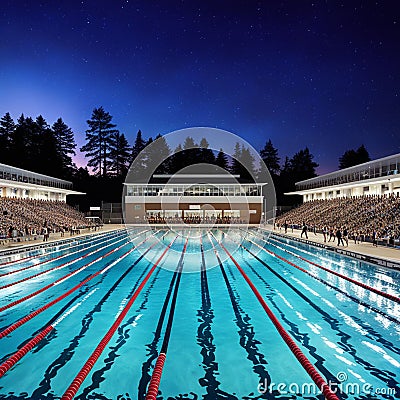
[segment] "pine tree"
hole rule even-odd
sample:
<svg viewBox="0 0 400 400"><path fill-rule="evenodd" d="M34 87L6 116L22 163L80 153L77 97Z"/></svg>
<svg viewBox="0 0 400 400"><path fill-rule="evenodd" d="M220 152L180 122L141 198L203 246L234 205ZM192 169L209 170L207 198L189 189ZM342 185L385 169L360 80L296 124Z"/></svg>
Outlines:
<svg viewBox="0 0 400 400"><path fill-rule="evenodd" d="M239 143L237 142L235 145L232 162L230 169L231 173L234 175L240 175L242 167L240 162L241 156L241 148Z"/></svg>
<svg viewBox="0 0 400 400"><path fill-rule="evenodd" d="M2 163L9 164L13 158L13 156L11 153L11 141L13 133L15 129L15 123L8 112L0 119L0 162Z"/></svg>
<svg viewBox="0 0 400 400"><path fill-rule="evenodd" d="M219 151L215 161L216 165L225 170L228 170L229 168L228 159L222 148L220 148L220 151Z"/></svg>
<svg viewBox="0 0 400 400"><path fill-rule="evenodd" d="M241 165L241 169L240 174L242 179L248 181L254 181L254 178L256 173L254 164L255 160L249 149L242 146L241 153L240 161Z"/></svg>
<svg viewBox="0 0 400 400"><path fill-rule="evenodd" d="M313 161L314 156L310 152L307 146L305 149L301 150L294 155L290 161L290 172L293 178L294 182L296 182L312 178L316 176L316 169L319 165Z"/></svg>
<svg viewBox="0 0 400 400"><path fill-rule="evenodd" d="M112 144L110 152L110 170L117 176L121 176L126 175L129 166L130 154L130 147L128 142L124 134L120 134L117 130L112 137Z"/></svg>
<svg viewBox="0 0 400 400"><path fill-rule="evenodd" d="M62 119L63 118L58 118L56 122L52 126L52 131L53 131L57 146L57 150L61 158L62 162L62 168L64 173L68 178L72 173L72 171L75 167L71 155L75 155L76 142L75 141L74 134L71 128L66 125Z"/></svg>
<svg viewBox="0 0 400 400"><path fill-rule="evenodd" d="M197 144L192 137L186 137L183 146L182 158L183 160L183 167L186 167L190 165L196 164L201 162L200 149Z"/></svg>
<svg viewBox="0 0 400 400"><path fill-rule="evenodd" d="M364 145L362 145L356 150L352 149L345 151L345 152L339 159L339 169L342 169L347 168L367 162L371 160L369 154Z"/></svg>
<svg viewBox="0 0 400 400"><path fill-rule="evenodd" d="M93 171L99 175L105 177L108 175L108 169L110 161L110 154L112 142L112 136L117 132L116 125L112 123L112 116L101 107L94 109L90 120L86 120L90 128L86 132L86 139L87 143L80 150L85 153L85 157L89 157L88 166L93 168Z"/></svg>
<svg viewBox="0 0 400 400"><path fill-rule="evenodd" d="M215 156L212 150L208 148L209 144L206 138L202 138L199 145L200 146L199 155L199 162L202 163L211 164L215 164L216 161Z"/></svg>
<svg viewBox="0 0 400 400"><path fill-rule="evenodd" d="M357 150L358 162L360 164L370 161L371 161L371 159L369 153L365 147L363 143Z"/></svg>
<svg viewBox="0 0 400 400"><path fill-rule="evenodd" d="M173 154L171 157L171 174L177 173L178 172L183 168L185 167L185 162L183 150L181 144L179 144L175 149Z"/></svg>
<svg viewBox="0 0 400 400"><path fill-rule="evenodd" d="M133 162L133 161L145 147L146 145L146 143L142 136L142 133L140 129L137 133L135 141L133 146L132 147L131 160L129 161Z"/></svg>
<svg viewBox="0 0 400 400"><path fill-rule="evenodd" d="M57 141L53 131L51 130L49 125L43 117L40 114L36 119L33 132L31 139L31 146L34 148L30 150L30 154L34 155L35 159L30 161L32 164L29 169L41 173L57 177L63 177L63 161L61 153L59 151Z"/></svg>
<svg viewBox="0 0 400 400"><path fill-rule="evenodd" d="M270 139L266 143L264 147L260 152L260 155L263 161L271 174L271 176L275 176L279 174L280 170L280 158L278 155L278 151L273 145Z"/></svg>
<svg viewBox="0 0 400 400"><path fill-rule="evenodd" d="M166 174L170 173L172 160L170 156L171 150L167 142L163 136L159 134L155 139L155 145L154 143L155 149L156 157L153 161L159 166L156 169L155 173L160 174Z"/></svg>
<svg viewBox="0 0 400 400"><path fill-rule="evenodd" d="M11 135L10 151L11 157L10 164L13 166L29 170L35 170L36 163L38 162L39 152L39 144L36 133L38 128L34 120L28 116L26 119L22 113L18 120L15 128Z"/></svg>

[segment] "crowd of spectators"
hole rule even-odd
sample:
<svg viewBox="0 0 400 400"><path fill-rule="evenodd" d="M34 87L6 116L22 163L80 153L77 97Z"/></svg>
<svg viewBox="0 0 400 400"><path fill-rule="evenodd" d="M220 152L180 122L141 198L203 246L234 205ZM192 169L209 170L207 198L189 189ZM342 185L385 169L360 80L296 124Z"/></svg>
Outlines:
<svg viewBox="0 0 400 400"><path fill-rule="evenodd" d="M62 237L66 231L72 234L85 227L90 227L93 223L84 218L84 215L65 203L60 201L25 199L18 198L0 197L0 238L9 238L28 237L42 235L46 241L51 233L61 233Z"/></svg>
<svg viewBox="0 0 400 400"><path fill-rule="evenodd" d="M400 197L393 194L389 195L374 195L356 196L348 198L341 198L326 200L316 200L307 202L296 208L291 210L277 218L275 222L277 227L281 229L285 227L290 229L307 227L307 232L320 232L326 235L327 239L332 239L332 234L336 235L338 231L349 233L348 237L356 242L368 240L374 243L378 240L385 240L391 244L397 243L400 238Z"/></svg>
<svg viewBox="0 0 400 400"><path fill-rule="evenodd" d="M215 216L205 216L204 218L198 215L186 216L183 218L177 217L163 217L158 215L147 216L146 221L151 224L205 224L235 224L244 223L246 222L237 217L225 216L223 217L219 215Z"/></svg>

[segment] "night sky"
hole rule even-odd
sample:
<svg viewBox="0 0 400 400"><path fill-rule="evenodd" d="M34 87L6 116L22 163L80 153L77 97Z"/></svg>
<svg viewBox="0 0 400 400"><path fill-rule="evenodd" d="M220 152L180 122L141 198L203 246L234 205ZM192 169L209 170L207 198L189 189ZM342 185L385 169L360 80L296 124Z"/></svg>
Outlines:
<svg viewBox="0 0 400 400"><path fill-rule="evenodd" d="M339 156L346 150L365 144L373 159L400 152L400 3L396 1L169 1L33 1L2 0L0 14L0 115L10 112L15 120L22 113L33 117L42 114L51 125L60 116L74 129L79 147L83 144L86 123L94 107L102 106L113 115L116 125L132 143L139 128L146 138L190 126L209 126L221 128L238 134L259 150L270 137L282 158L308 146L320 165L319 174L337 169ZM84 162L83 155L78 155L76 162L81 166Z"/></svg>

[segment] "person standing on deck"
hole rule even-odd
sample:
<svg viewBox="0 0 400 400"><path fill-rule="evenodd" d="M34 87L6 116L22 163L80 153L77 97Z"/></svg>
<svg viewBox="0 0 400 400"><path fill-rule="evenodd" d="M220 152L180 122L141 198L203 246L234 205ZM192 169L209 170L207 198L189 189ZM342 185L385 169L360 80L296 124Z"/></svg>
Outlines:
<svg viewBox="0 0 400 400"><path fill-rule="evenodd" d="M338 228L336 232L336 236L338 240L338 242L337 246L341 245L340 244L341 242L344 247L343 237L342 239L342 233L340 228Z"/></svg>
<svg viewBox="0 0 400 400"><path fill-rule="evenodd" d="M346 241L346 247L348 247L348 230L346 226L345 226L343 230L343 239L345 243Z"/></svg>
<svg viewBox="0 0 400 400"><path fill-rule="evenodd" d="M287 234L288 224L289 223L285 220L284 224L285 234Z"/></svg>
<svg viewBox="0 0 400 400"><path fill-rule="evenodd" d="M307 240L308 238L308 233L307 235L308 228L306 223L304 222L303 221L302 233L301 231L301 237L302 237L304 233Z"/></svg>

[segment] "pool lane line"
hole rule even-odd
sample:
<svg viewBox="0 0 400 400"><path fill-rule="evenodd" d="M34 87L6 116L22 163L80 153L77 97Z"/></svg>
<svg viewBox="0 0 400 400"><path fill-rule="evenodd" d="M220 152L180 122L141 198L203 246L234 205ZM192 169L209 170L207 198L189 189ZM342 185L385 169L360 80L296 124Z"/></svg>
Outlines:
<svg viewBox="0 0 400 400"><path fill-rule="evenodd" d="M118 337L115 338L115 345L111 346L107 355L104 360L104 365L92 372L92 382L88 385L86 385L79 397L86 398L89 393L98 388L104 379L102 374L111 369L115 359L119 356L117 351L123 351L122 348L127 342L129 330L129 326L134 327L139 319L144 315L139 313L144 310L148 301L148 297L153 288L156 281L161 270L161 268L155 269L155 271L146 289L143 293L143 301L135 312L136 314L126 319L124 323L120 325L117 331ZM133 294L152 264L149 260L146 266L140 274L126 298L127 301ZM59 369L59 363L56 359L53 363L53 367L49 367L50 374L54 374L54 366ZM74 341L79 340L81 334L71 340L71 344ZM58 360L62 362L65 361L62 354L61 353ZM104 298L103 298L94 310L99 306ZM141 257L142 258L148 250L145 251ZM44 378L42 382L46 382L46 378ZM156 245L158 243L154 243L152 246ZM151 258L155 258L156 254ZM75 347L79 347L77 343ZM93 315L94 311L91 312ZM83 328L81 330L82 333Z"/></svg>
<svg viewBox="0 0 400 400"><path fill-rule="evenodd" d="M130 309L136 299L159 264L178 236L177 234L174 239L171 241L157 260L153 265L143 280L138 288L130 299L100 342L87 360L84 365L73 380L61 398L61 400L72 400L92 368L104 350L108 343Z"/></svg>
<svg viewBox="0 0 400 400"><path fill-rule="evenodd" d="M50 255L53 253L69 250L71 248L82 245L90 241L90 239L94 237L97 238L105 236L109 233L113 233L117 234L118 232L122 233L123 229L119 229L117 230L113 230L108 232L104 232L96 234L92 234L79 237L73 239L73 241L62 244L55 244L51 245L51 242L48 242L49 246L48 245L49 250L58 246L64 246L70 244L63 249L54 250L41 254L37 254L18 259L19 260L13 260L5 262L0 262L0 269L2 269L10 266L10 264L15 264L26 261L33 258L38 257L42 257ZM34 250L22 250L21 253L26 253L32 251L39 251L40 249ZM13 255L3 256L0 255L1 258L7 258ZM85 240L80 240L84 243L78 243L80 238ZM40 245L39 243L36 245Z"/></svg>
<svg viewBox="0 0 400 400"><path fill-rule="evenodd" d="M16 352L10 357L2 364L0 366L0 378L4 376L4 374L26 355L30 351L45 337L65 318L72 313L84 303L92 294L98 290L98 288L95 288L85 296L82 300L72 307L61 316L54 324L50 325L33 338Z"/></svg>
<svg viewBox="0 0 400 400"><path fill-rule="evenodd" d="M253 371L259 376L259 383L268 388L271 382L271 378L268 371L263 365L267 364L266 358L263 353L262 354L258 348L258 343L261 343L255 339L255 331L253 326L248 322L252 319L240 306L237 299L239 297L236 290L233 289L223 265L218 252L208 232L207 235L219 265L220 271L223 277L231 303L234 314L236 319L234 321L237 327L238 327L239 341L240 346L247 352L247 358L253 363ZM273 393L268 393L265 394L272 399L274 398ZM232 279L233 277L232 270L227 266Z"/></svg>
<svg viewBox="0 0 400 400"><path fill-rule="evenodd" d="M348 342L350 335L333 327L337 324L337 319L327 315L322 311L321 313L325 319L331 326L334 331L336 330L338 335L341 339L338 343L342 349L344 349L353 358L355 362L361 365L367 373L373 373L375 366L361 357L357 355L357 349L352 344ZM399 353L399 349L393 345L393 343L387 341L380 336L380 334L375 331L369 326L363 326L362 320L358 322L368 333L375 340L388 350L398 355ZM397 320L377 310L365 303L364 304L357 299L352 297L351 295L347 295L351 299L379 313L385 317L397 323ZM393 377L388 373L380 371L383 372L376 377L384 383L387 384ZM308 303L316 310L320 307L310 300L302 293L300 296L308 299ZM343 294L346 295L346 293L330 285L316 276L315 278L337 290ZM258 276L258 278L266 284L263 278L255 271L251 265L249 265L250 269ZM332 376L329 381L336 384L340 383L335 376ZM260 260L255 254L254 257L269 269L267 264L262 260ZM293 329L292 323L284 317L282 316L286 323L290 325ZM357 321L357 318L353 316L352 318ZM321 298L321 297L317 292L317 297ZM337 389L340 395L339 385ZM340 314L340 310L335 308ZM290 282L286 283L291 286ZM292 290L297 291L297 288ZM315 356L321 357L316 354ZM277 309L278 307L274 304Z"/></svg>
<svg viewBox="0 0 400 400"><path fill-rule="evenodd" d="M200 355L201 353L203 359L202 363L205 374L204 378L199 378L199 384L206 389L207 394L204 399L212 398L213 399L223 395L224 397L228 396L228 393L224 392L219 388L220 382L216 379L215 374L218 370L218 364L215 360L215 353L216 347L213 341L213 337L211 332L211 328L214 316L209 290L203 244L202 235L200 234L201 268L201 308L198 312L199 320L199 325L197 329L197 342L200 346L201 350Z"/></svg>
<svg viewBox="0 0 400 400"><path fill-rule="evenodd" d="M50 324L24 345L20 349L7 359L4 363L0 365L0 378L34 347L42 340L61 322L69 315L79 308L83 302L100 288L94 288L89 293L84 296L83 300L70 307L65 311ZM103 297L98 304L105 301L111 293L128 274L150 249L154 247L157 243L155 242L130 266L114 284L112 288ZM127 256L148 239L146 239L125 253L104 269L101 273L105 273L109 269Z"/></svg>
<svg viewBox="0 0 400 400"><path fill-rule="evenodd" d="M314 364L332 384L340 384L338 380L324 364L325 359L318 354L316 347L311 345L309 341L309 336L307 332L302 332L300 326L288 319L275 300L275 298L280 298L279 291L262 276L259 273L256 269L256 264L253 268L253 263L244 259L244 262L253 273L264 285L267 291L266 298L272 305L280 316L282 321L286 323L289 327L289 333L296 338L297 341L308 350L310 355L315 358ZM292 284L267 264L256 256L253 257L257 260L301 298L306 304L316 311L334 332L337 336L339 345L344 343L343 341L348 335L338 329L339 321L325 312L322 308L309 298ZM351 344L346 341L346 350L352 355L355 360L359 360L353 349ZM339 396L341 394L340 389L337 388ZM242 246L243 249L247 250ZM350 348L353 352L349 350Z"/></svg>
<svg viewBox="0 0 400 400"><path fill-rule="evenodd" d="M145 256L149 251L157 245L157 242L155 242L149 246L127 269L118 279L115 283L110 290L114 290L115 288L114 286L119 284L126 276ZM136 245L131 249L118 258L118 261L116 260L109 264L102 270L100 275L106 274L105 273L120 261L126 257L144 243L149 239L145 239ZM59 318L69 306L74 303L69 303L68 307L63 308L54 315L44 326L51 324ZM103 300L105 301L109 296L108 291L107 294L100 300L99 304L101 305ZM71 301L73 302L83 294L81 294L76 297ZM153 235L156 235L161 230L157 230ZM87 290L90 290L90 286Z"/></svg>
<svg viewBox="0 0 400 400"><path fill-rule="evenodd" d="M39 314L70 295L71 294L91 280L106 270L109 269L109 265L108 265L99 271L90 275L84 280L67 291L55 299L25 316L0 332L0 340L6 336L13 331L33 318ZM123 256L127 255L150 238L149 236L133 248L127 251Z"/></svg>
<svg viewBox="0 0 400 400"><path fill-rule="evenodd" d="M36 264L28 265L28 266L13 270L0 274L0 278L7 276L27 270L35 267L42 266L46 264L63 258L77 253L82 252L96 246L109 240L115 239L117 237L123 235L114 235L108 239L103 237L94 239L92 243L88 246L75 251L64 254L59 255L59 256L44 260ZM86 243L80 244L72 246L69 248L60 251L69 251L75 247L79 247L88 244ZM9 267L11 266L6 266Z"/></svg>
<svg viewBox="0 0 400 400"><path fill-rule="evenodd" d="M334 285L333 285L320 277L315 275L311 272L295 264L288 264L291 266L308 275L327 286L345 296L356 303L361 305L375 312L385 318L397 324L400 324L400 320L392 316L377 308L350 294ZM241 244L239 245L250 254L263 265L265 265L269 270L270 268L266 262L262 260L250 250L246 247ZM268 252L263 247L249 239L243 238L247 241L259 247L263 251Z"/></svg>
<svg viewBox="0 0 400 400"><path fill-rule="evenodd" d="M175 281L175 285L170 307L168 318L160 353L157 358L155 366L147 389L146 400L156 400L163 370L166 358L172 327L176 305L176 303L183 267L183 261L189 239L190 231L186 239L179 262L175 271L173 279L171 282L173 287L173 281ZM164 320L164 314L161 319Z"/></svg>
<svg viewBox="0 0 400 400"><path fill-rule="evenodd" d="M329 324L332 329L340 339L338 343L339 344L345 345L345 351L352 356L355 362L363 366L364 369L369 373L374 366L357 355L356 350L352 344L342 339L346 337L351 338L348 334L338 329L338 320L324 311L313 301L284 278L266 263L248 249L242 245L241 245L244 249L287 285L313 308L320 313L323 319ZM396 354L399 354L399 350L390 342L382 342L382 338L378 333L373 330L369 330L370 335L387 349ZM251 264L248 264L253 273L263 282L265 286L271 290L271 288L262 276L253 268ZM306 345L312 355L321 361L325 360L316 353L315 347ZM332 375L329 380L333 383L340 384L336 377ZM282 316L285 322L293 328L295 324ZM385 375L384 379L380 378L384 383L388 383L386 379L390 379L390 376ZM281 314L282 312L271 298L270 300ZM385 313L380 313L385 317L392 320L398 321L389 317ZM345 291L337 290L343 294L346 295ZM371 308L368 304L361 304L365 306ZM321 279L317 278L316 279L326 283L326 282ZM297 335L303 335L298 330ZM325 371L330 374L330 372L324 367ZM353 300L357 300L348 295ZM332 286L333 290L337 288Z"/></svg>
<svg viewBox="0 0 400 400"><path fill-rule="evenodd" d="M75 349L79 346L79 341L84 337L90 326L95 314L100 312L103 305L112 293L132 270L146 255L146 254L159 243L155 242L144 251L118 279L101 299L82 319L82 325L79 333L70 339L69 346L61 351L57 358L52 361L47 367L42 380L38 385L37 389L31 394L32 398L40 398L46 394L51 388L51 380L58 372L62 368L69 362L75 353ZM128 298L132 295L151 266L151 259L156 257L154 254L147 263L144 269L140 273L128 296ZM81 396L85 396L85 392L92 391L91 386L102 381L101 375L102 369L95 371L92 384L86 387ZM151 290L161 269L157 269L154 274L144 296ZM58 312L45 326L52 323L59 318L68 307L66 307L62 312ZM112 351L116 352L125 341L117 341L119 344L113 347ZM125 325L131 325L134 321L140 319L136 315L133 321L128 320ZM146 300L141 304L142 309L145 304ZM161 230L157 230L153 235L155 235ZM125 326L122 325L118 332ZM121 336L125 339L124 332ZM110 359L110 353L107 358ZM79 297L75 297L74 301Z"/></svg>
<svg viewBox="0 0 400 400"><path fill-rule="evenodd" d="M328 384L290 336L276 317L254 285L242 268L222 243L218 241L212 232L209 233L215 238L214 239L225 252L235 265L243 277L250 287L273 324L282 338L288 346L291 351L300 363L304 369L309 375L322 392L327 400L340 400L331 389Z"/></svg>
<svg viewBox="0 0 400 400"><path fill-rule="evenodd" d="M131 242L127 241L119 246L111 250L105 254L98 257L94 260L87 263L77 269L72 271L52 282L44 286L36 291L9 303L4 306L0 307L0 312L2 312L13 307L42 293L47 290L64 282L70 278L86 269L96 263L107 257L116 251L130 243ZM123 238L100 248L96 252L100 251L115 244L126 240L126 237ZM63 268L70 265L84 258L81 255L77 260L63 264Z"/></svg>
<svg viewBox="0 0 400 400"><path fill-rule="evenodd" d="M271 243L271 245L276 247L306 262L338 277L348 281L356 285L372 292L388 299L397 303L400 303L400 298L398 297L374 288L368 285L351 278L338 272L332 270L307 259L288 250L281 248L278 246ZM271 250L265 249L270 254L295 267L295 264L273 252ZM268 243L264 239L260 239L266 243ZM265 248L259 245L257 245L260 247ZM255 242L250 241L254 244Z"/></svg>
<svg viewBox="0 0 400 400"><path fill-rule="evenodd" d="M286 238L274 233L275 234L270 235L267 242L276 247L278 247L277 245L272 243L273 242L289 247L295 250L320 259L335 265L339 268L344 268L349 271L357 273L362 273L359 266L354 263L360 263L362 262L369 265L374 268L375 271L384 273L390 268L384 265L380 265L372 264L365 260L355 259L351 261L353 264L346 263L345 265L341 264L340 262L333 259L329 259L321 254L321 250L322 251L328 252L332 250L329 248L322 248L314 246L312 244L300 242L296 242L300 245L311 247L315 247L318 253L314 254L312 252L301 247L296 247L286 242L294 240ZM253 231L248 230L247 232L251 234L257 238L267 243L265 239L265 234L259 231L258 230L256 235ZM398 285L382 280L378 280L381 282L395 290L399 289ZM336 257L341 255L347 258L350 258L348 256L338 253L333 253ZM243 229L240 230L244 231Z"/></svg>
<svg viewBox="0 0 400 400"><path fill-rule="evenodd" d="M139 399L145 397L148 384L151 378L151 376L148 372L150 369L153 360L157 359L158 355L157 349L157 345L161 336L162 326L163 328L166 313L167 309L174 286L177 275L176 271L177 271L179 267L179 262L171 279L163 304L154 334L154 337L151 343L146 345L149 349L148 356L147 360L142 364L142 374L139 382L138 393L139 391L138 397Z"/></svg>
<svg viewBox="0 0 400 400"><path fill-rule="evenodd" d="M56 270L62 269L76 262L86 258L96 253L106 247L102 247L102 248L94 250L88 253L78 257L70 261L53 267L44 271L41 271L35 274L26 277L16 281L0 286L0 290L8 288L35 278L52 272ZM20 272L27 269L41 265L78 253L82 252L88 249L84 249L78 250L69 254L62 255L53 259L31 266L26 267L19 270L9 272L0 276L0 278L4 276L14 274L12 273ZM115 240L115 237L114 237L101 241L89 247L99 246L112 240Z"/></svg>

